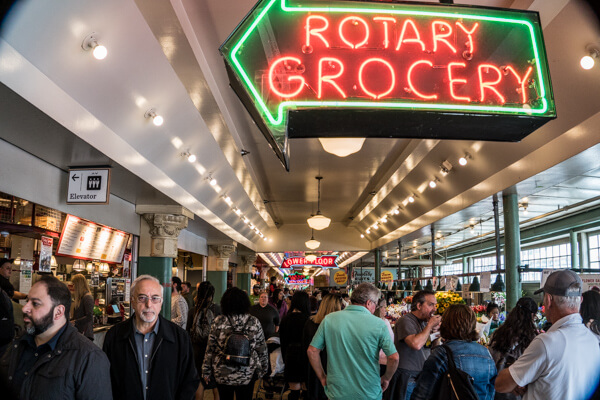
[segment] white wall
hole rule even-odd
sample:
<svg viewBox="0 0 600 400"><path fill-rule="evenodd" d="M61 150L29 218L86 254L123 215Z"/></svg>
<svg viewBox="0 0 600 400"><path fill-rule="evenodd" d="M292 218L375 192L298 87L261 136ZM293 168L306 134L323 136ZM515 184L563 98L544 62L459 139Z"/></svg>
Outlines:
<svg viewBox="0 0 600 400"><path fill-rule="evenodd" d="M67 191L68 173L59 169L5 141L0 140L0 191L70 214L137 235L140 235L140 216L135 213L135 205L115 196L111 195L108 205L67 205L66 201Z"/></svg>

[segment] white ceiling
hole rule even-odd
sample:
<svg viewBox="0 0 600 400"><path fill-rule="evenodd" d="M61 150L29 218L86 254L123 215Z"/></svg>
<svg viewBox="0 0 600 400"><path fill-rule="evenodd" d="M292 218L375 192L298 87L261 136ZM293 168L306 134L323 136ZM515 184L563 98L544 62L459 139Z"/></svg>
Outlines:
<svg viewBox="0 0 600 400"><path fill-rule="evenodd" d="M253 6L253 0L137 0L107 0L97 3L67 0L59 2L19 2L6 20L0 38L0 81L81 140L90 145L126 172L141 179L167 199L185 205L212 228L204 231L210 244L228 238L260 252L306 250L304 243L312 235L305 221L317 209L317 175L323 176L321 212L334 220L330 229L314 233L324 251L356 251L395 246L396 240L429 242L432 222L445 236L443 246L458 245L473 236L467 228L473 221L483 221L481 233L492 231L491 195L516 185L520 198L529 197L528 218L599 196L600 166L600 95L600 67L586 72L577 65L588 44L600 44L599 23L581 0L467 1L463 4L539 10L544 32L558 117L518 143L392 139L367 139L361 151L343 159L324 152L317 139L290 140L290 171L285 170L231 89L218 47ZM416 203L403 207L402 213L362 240L360 234L413 193L419 194ZM108 58L99 62L80 47L85 36L93 32L108 49ZM223 201L222 195L229 195L234 203L269 240L264 242ZM143 115L151 107L166 118L163 127L154 127ZM42 158L72 157L56 154L33 142L28 150ZM439 176L439 165L446 159L455 166L446 177ZM179 155L188 150L197 155L198 161L191 165ZM458 166L457 159L468 151L473 157L465 168ZM435 191L424 185L435 175L441 179ZM209 175L220 182L213 188L206 181ZM0 131L1 138L12 142L18 140ZM58 164L70 165L68 160L54 160ZM131 195L140 204L145 197ZM251 153L241 157L242 148Z"/></svg>

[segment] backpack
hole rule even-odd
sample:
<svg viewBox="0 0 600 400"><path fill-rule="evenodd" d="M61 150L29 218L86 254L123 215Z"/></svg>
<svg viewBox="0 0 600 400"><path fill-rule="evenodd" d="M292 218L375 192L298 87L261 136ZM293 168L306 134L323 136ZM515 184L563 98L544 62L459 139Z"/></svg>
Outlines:
<svg viewBox="0 0 600 400"><path fill-rule="evenodd" d="M251 317L248 317L246 323L242 329L242 330L236 328L228 315L228 320L232 327L232 332L227 337L224 346L225 364L233 366L249 366L250 362L250 342L248 337L243 331Z"/></svg>
<svg viewBox="0 0 600 400"><path fill-rule="evenodd" d="M447 355L448 361L447 370L441 381L440 388L438 393L437 400L479 400L478 395L473 385L473 379L470 375L456 367L451 349L447 345L443 345Z"/></svg>
<svg viewBox="0 0 600 400"><path fill-rule="evenodd" d="M193 342L198 342L207 341L215 317L214 313L209 306L207 308L196 315L191 332L191 337Z"/></svg>
<svg viewBox="0 0 600 400"><path fill-rule="evenodd" d="M10 299L8 295L4 290L0 288L0 347L1 347L11 342L15 335L15 328L13 312L13 307Z"/></svg>

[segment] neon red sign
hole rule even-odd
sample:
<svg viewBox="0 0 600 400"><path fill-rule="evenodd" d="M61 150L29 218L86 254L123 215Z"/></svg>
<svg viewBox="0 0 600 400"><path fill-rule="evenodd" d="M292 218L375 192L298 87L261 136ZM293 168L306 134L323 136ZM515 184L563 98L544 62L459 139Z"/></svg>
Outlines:
<svg viewBox="0 0 600 400"><path fill-rule="evenodd" d="M234 88L243 101L251 102L276 141L287 132L288 112L335 109L395 110L399 111L507 115L537 118L552 118L556 116L538 14L534 12L427 4L409 4L338 1L326 4L321 1L261 0L221 48L231 74L236 77Z"/></svg>
<svg viewBox="0 0 600 400"><path fill-rule="evenodd" d="M285 258L282 263L281 268L283 269L292 268L298 266L306 266L304 265L313 266L318 266L326 268L331 267L337 267L336 260L338 256L325 255L323 256L317 257L314 261L310 262L304 257L295 257Z"/></svg>

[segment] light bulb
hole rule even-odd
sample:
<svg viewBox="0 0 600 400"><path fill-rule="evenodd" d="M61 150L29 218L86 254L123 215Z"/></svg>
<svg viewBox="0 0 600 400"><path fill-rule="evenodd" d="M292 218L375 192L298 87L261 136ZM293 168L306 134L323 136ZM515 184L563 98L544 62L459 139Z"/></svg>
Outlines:
<svg viewBox="0 0 600 400"><path fill-rule="evenodd" d="M367 229L366 232L366 234L370 234L370 229Z"/></svg>
<svg viewBox="0 0 600 400"><path fill-rule="evenodd" d="M437 184L435 180L431 180L429 183L429 187L431 188L435 188L437 185Z"/></svg>
<svg viewBox="0 0 600 400"><path fill-rule="evenodd" d="M373 229L377 230L378 228L379 230L379 225L378 224L374 224L373 227Z"/></svg>
<svg viewBox="0 0 600 400"><path fill-rule="evenodd" d="M587 56L582 57L580 61L580 64L583 69L588 70L594 67L595 62L593 57L589 55L585 55Z"/></svg>
<svg viewBox="0 0 600 400"><path fill-rule="evenodd" d="M188 162L193 163L197 160L197 157L193 154L189 154L187 160L188 158Z"/></svg>
<svg viewBox="0 0 600 400"><path fill-rule="evenodd" d="M400 214L400 210L398 209L394 209L393 213L394 215L398 215Z"/></svg>
<svg viewBox="0 0 600 400"><path fill-rule="evenodd" d="M365 237L364 234L361 234L360 237L363 238Z"/></svg>
<svg viewBox="0 0 600 400"><path fill-rule="evenodd" d="M93 56L98 60L103 60L107 55L107 49L105 46L101 45L96 45L93 50Z"/></svg>
<svg viewBox="0 0 600 400"><path fill-rule="evenodd" d="M459 160L459 164L462 166L468 165L467 164L468 161L467 161L466 157L462 157Z"/></svg>
<svg viewBox="0 0 600 400"><path fill-rule="evenodd" d="M413 196L410 196L408 199L408 200L410 203L414 203L415 200Z"/></svg>
<svg viewBox="0 0 600 400"><path fill-rule="evenodd" d="M217 184L217 180L215 178L211 178L209 182L211 186L216 186Z"/></svg>
<svg viewBox="0 0 600 400"><path fill-rule="evenodd" d="M387 216L385 216L381 218L381 222L383 223L387 223L388 221Z"/></svg>
<svg viewBox="0 0 600 400"><path fill-rule="evenodd" d="M154 117L153 115L153 124L158 127L162 125L164 121L163 117L159 115L155 115Z"/></svg>

